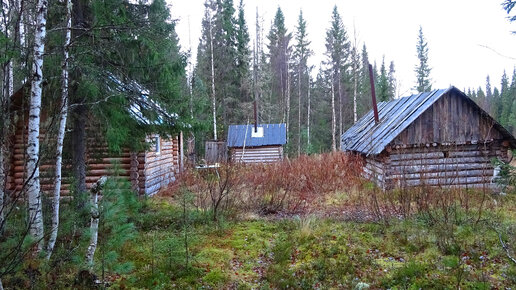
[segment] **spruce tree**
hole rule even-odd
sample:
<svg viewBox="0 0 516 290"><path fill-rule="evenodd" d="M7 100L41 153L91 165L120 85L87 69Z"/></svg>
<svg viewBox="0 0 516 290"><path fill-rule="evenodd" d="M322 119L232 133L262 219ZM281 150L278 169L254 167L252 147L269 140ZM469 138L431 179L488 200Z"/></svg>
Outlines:
<svg viewBox="0 0 516 290"><path fill-rule="evenodd" d="M290 42L291 38L291 34L286 29L284 15L280 7L278 7L271 28L267 37L269 41L268 47L269 51L269 68L271 80L270 84L271 96L271 110L270 114L273 121L289 123L288 116L290 112L290 102L289 79L290 75L289 70L289 65L291 50Z"/></svg>
<svg viewBox="0 0 516 290"><path fill-rule="evenodd" d="M395 68L394 61L391 61L389 67L388 77L389 89L389 100L391 100L395 98L396 97L397 81L395 75Z"/></svg>
<svg viewBox="0 0 516 290"><path fill-rule="evenodd" d="M485 110L492 116L493 116L492 109L493 95L491 86L490 82L490 79L489 74L486 78L486 97Z"/></svg>
<svg viewBox="0 0 516 290"><path fill-rule="evenodd" d="M307 63L309 57L312 53L309 47L311 43L308 39L306 28L306 21L303 17L302 11L300 11L296 28L295 37L296 43L294 46L294 58L297 64L294 73L296 76L294 79L296 83L298 100L297 101L298 112L297 129L297 155L301 154L301 141L302 119L302 114L304 108L302 98L302 96L307 96L309 88L307 79L309 78Z"/></svg>
<svg viewBox="0 0 516 290"><path fill-rule="evenodd" d="M415 89L419 92L431 91L431 79L430 77L431 69L428 63L428 44L423 34L422 26L420 26L418 35L418 39L416 48L417 52L418 63L415 67L414 71L416 74L416 84Z"/></svg>
<svg viewBox="0 0 516 290"><path fill-rule="evenodd" d="M362 47L361 56L361 63L359 75L359 98L357 106L357 111L358 116L362 116L364 114L372 108L371 94L371 90L369 78L369 71L368 67L369 65L369 61L367 49L365 42Z"/></svg>
<svg viewBox="0 0 516 290"><path fill-rule="evenodd" d="M383 57L380 69L380 75L378 80L376 80L376 90L378 101L382 102L391 100L390 99L390 93L389 82L387 73L385 65L385 57Z"/></svg>
<svg viewBox="0 0 516 290"><path fill-rule="evenodd" d="M506 72L504 71L501 81L500 100L500 104L498 114L499 112L499 122L504 126L508 125L510 113L512 102L511 104L510 88L509 81Z"/></svg>
<svg viewBox="0 0 516 290"><path fill-rule="evenodd" d="M240 102L250 102L249 83L249 74L250 54L250 50L249 46L250 38L247 25L245 20L243 0L240 0L238 11L238 16L236 24L236 35L237 57L237 82L240 88Z"/></svg>

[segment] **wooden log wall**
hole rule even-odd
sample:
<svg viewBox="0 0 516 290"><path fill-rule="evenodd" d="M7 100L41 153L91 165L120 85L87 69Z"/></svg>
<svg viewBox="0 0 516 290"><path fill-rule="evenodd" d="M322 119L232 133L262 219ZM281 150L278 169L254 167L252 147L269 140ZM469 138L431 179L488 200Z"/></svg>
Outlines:
<svg viewBox="0 0 516 290"><path fill-rule="evenodd" d="M454 186L471 188L476 187L494 187L491 182L494 171L493 159L497 159L508 162L507 152L508 148L502 145L502 141L494 141L483 144L472 144L422 147L393 149L390 154L387 162L383 163L387 166L383 177L387 188L399 186L417 186L424 185L450 187Z"/></svg>
<svg viewBox="0 0 516 290"><path fill-rule="evenodd" d="M363 177L372 181L376 183L380 188L385 189L386 187L386 170L387 166L386 162L388 162L388 158L382 155L383 156L376 156L366 157L365 160L363 170Z"/></svg>
<svg viewBox="0 0 516 290"><path fill-rule="evenodd" d="M231 160L232 162L255 163L268 163L280 161L283 159L283 146L263 146L261 147L235 148L230 148Z"/></svg>
<svg viewBox="0 0 516 290"><path fill-rule="evenodd" d="M152 195L158 192L162 188L166 187L171 182L175 180L175 176L179 173L180 167L180 141L178 137L167 139L160 138L159 152L155 151L156 146L144 154L142 161L140 156L137 163L139 163L138 172L139 190L140 194Z"/></svg>
<svg viewBox="0 0 516 290"><path fill-rule="evenodd" d="M161 142L162 153L156 156L155 152L141 152L135 153L125 149L119 154L110 153L105 142L99 142L99 138L88 138L86 158L87 168L86 185L89 190L101 176L119 176L131 181L132 188L140 194L154 194L162 187L174 180L175 176L179 171L180 158L178 136ZM7 189L10 193L22 190L26 175L25 171L27 135L22 122L17 125L12 141L12 148L7 179ZM42 191L49 193L53 190L55 158L52 157L52 149L48 149L47 156L42 154L40 164L40 179ZM66 196L70 194L71 175L72 170L71 165L64 160L63 167L63 175L61 196ZM40 137L43 151L46 143L53 144L55 140L46 140L45 131L42 126Z"/></svg>
<svg viewBox="0 0 516 290"><path fill-rule="evenodd" d="M11 139L11 149L9 158L10 162L8 167L8 171L6 183L6 189L11 192L16 191L20 191L23 187L24 181L26 178L26 171L25 167L26 163L27 128L22 125L26 122L22 119L17 122L14 135ZM39 162L40 166L40 182L42 190L47 191L53 189L54 159L49 157L46 144L40 144L41 158ZM46 138L46 131L44 125L40 130L40 142L43 142ZM67 192L69 185L67 184L62 187L63 191ZM67 169L66 165L63 170L64 171L68 170Z"/></svg>

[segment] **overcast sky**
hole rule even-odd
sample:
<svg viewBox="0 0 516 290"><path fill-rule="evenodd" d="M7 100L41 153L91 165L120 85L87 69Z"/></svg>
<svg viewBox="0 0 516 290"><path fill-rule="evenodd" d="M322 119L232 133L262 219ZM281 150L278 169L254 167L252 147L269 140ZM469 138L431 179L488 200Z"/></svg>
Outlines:
<svg viewBox="0 0 516 290"><path fill-rule="evenodd" d="M254 39L256 8L264 21L266 35L269 31L270 25L278 6L284 11L288 31L294 32L300 9L307 22L308 35L315 53L310 62L318 67L323 58L325 32L330 25L332 6L337 5L350 39L355 27L360 45L366 44L371 62L376 60L379 66L384 55L387 67L391 60L395 62L396 76L400 84L398 92L402 96L410 94L415 83L414 67L417 63L416 46L419 26L423 26L423 32L429 45L429 61L432 71L433 88L446 88L453 85L461 89L481 86L485 88L486 75L490 75L492 85L499 87L500 78L505 68L510 79L516 64L516 35L511 33L516 27L516 23L510 25L500 4L503 0L434 0L430 1L410 0L372 0L368 1L348 0L244 0L246 17L251 39ZM189 34L194 58L201 31L201 23L204 7L204 0L170 0L172 17L179 20L176 27L182 49L186 51L190 48ZM236 7L240 0L234 0Z"/></svg>

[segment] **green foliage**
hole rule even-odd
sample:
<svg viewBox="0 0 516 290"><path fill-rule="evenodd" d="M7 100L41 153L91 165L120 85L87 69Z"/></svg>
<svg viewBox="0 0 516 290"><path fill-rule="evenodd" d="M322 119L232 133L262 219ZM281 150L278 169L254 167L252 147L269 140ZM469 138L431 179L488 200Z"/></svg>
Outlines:
<svg viewBox="0 0 516 290"><path fill-rule="evenodd" d="M507 193L516 193L516 168L509 164L502 162L498 160L493 160L494 164L500 169L499 173L495 181L498 185L502 192ZM516 155L516 151L513 151L513 157L515 153Z"/></svg>
<svg viewBox="0 0 516 290"><path fill-rule="evenodd" d="M418 39L416 49L417 51L418 63L415 67L414 71L416 74L416 84L415 89L419 92L424 92L431 91L431 80L430 75L431 69L428 63L428 44L424 37L422 27L420 26L418 35Z"/></svg>
<svg viewBox="0 0 516 290"><path fill-rule="evenodd" d="M134 238L136 233L133 221L136 217L138 210L139 204L127 181L115 177L107 179L102 192L102 198L99 204L98 248L97 257L98 263L96 263L97 269L101 269L103 279L105 272L126 273L133 269L132 262L120 260L120 254L126 242Z"/></svg>

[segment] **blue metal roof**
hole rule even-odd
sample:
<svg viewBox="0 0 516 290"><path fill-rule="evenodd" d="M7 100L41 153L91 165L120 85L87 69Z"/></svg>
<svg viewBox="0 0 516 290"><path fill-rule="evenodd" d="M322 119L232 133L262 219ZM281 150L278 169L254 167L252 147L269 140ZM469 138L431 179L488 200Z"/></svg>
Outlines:
<svg viewBox="0 0 516 290"><path fill-rule="evenodd" d="M376 155L381 153L385 148L391 142L405 129L430 107L441 97L452 90L459 92L464 97L470 101L472 105L482 111L484 111L463 93L455 87L431 91L405 97L387 102L382 102L378 104L378 111L380 122L376 124L374 120L373 111L371 110L341 136L341 150L346 151L353 151L363 153L367 155ZM495 127L513 140L515 139L508 131L499 124L495 122Z"/></svg>
<svg viewBox="0 0 516 290"><path fill-rule="evenodd" d="M284 145L286 142L286 126L285 122L280 124L258 124L258 127L263 127L263 137L252 137L252 132L254 129L254 124L244 125L230 125L228 129L227 144L228 147L255 147L259 146L280 145Z"/></svg>

